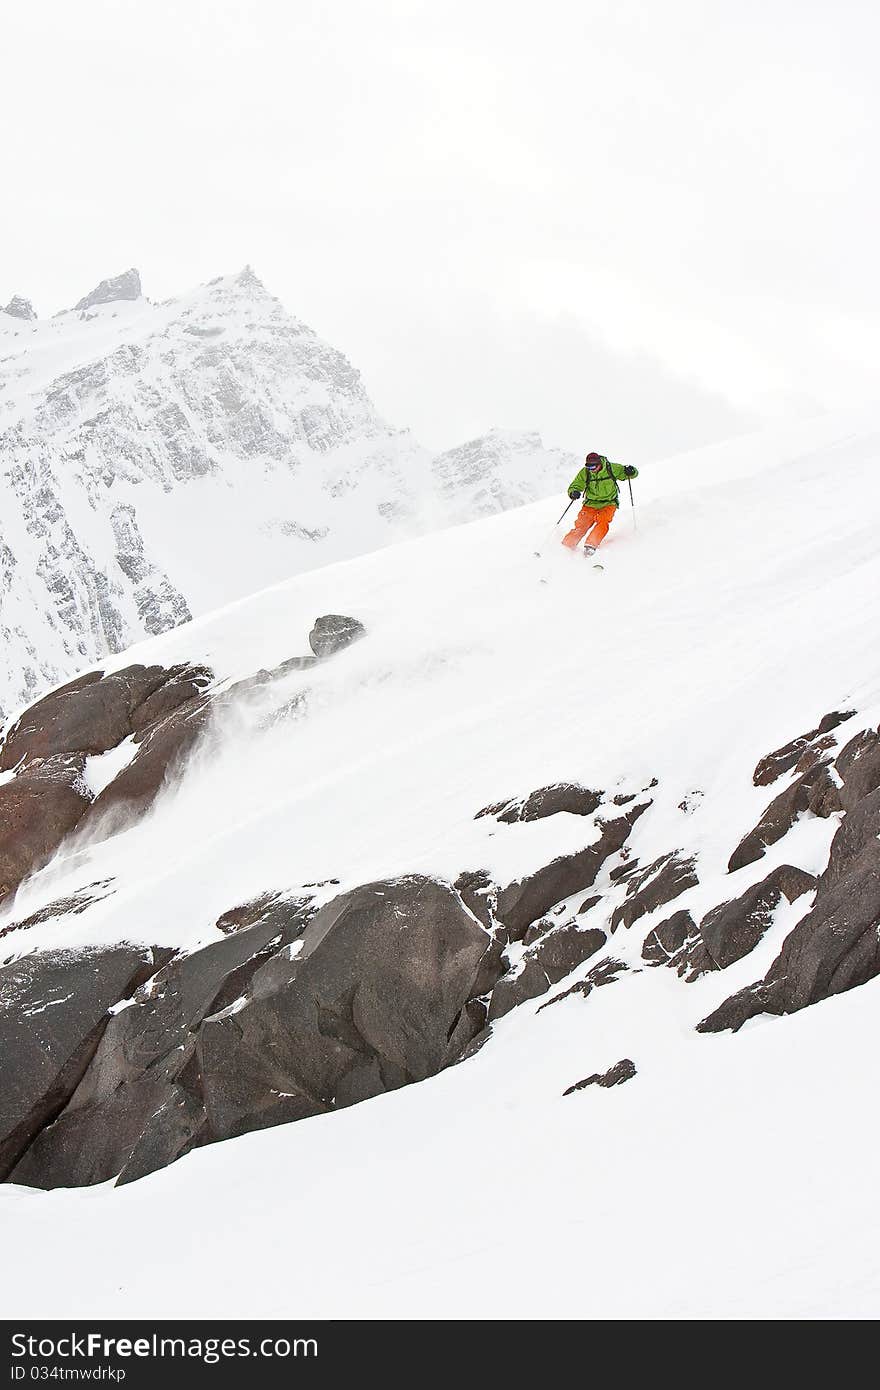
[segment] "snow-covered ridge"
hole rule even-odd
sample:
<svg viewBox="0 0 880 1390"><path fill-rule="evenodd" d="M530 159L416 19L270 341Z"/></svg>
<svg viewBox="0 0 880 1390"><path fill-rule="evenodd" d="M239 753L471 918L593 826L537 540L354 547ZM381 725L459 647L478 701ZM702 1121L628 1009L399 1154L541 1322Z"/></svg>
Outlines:
<svg viewBox="0 0 880 1390"><path fill-rule="evenodd" d="M158 305L143 297L136 270L103 282L74 309L40 320L19 295L0 314L0 622L6 672L0 680L0 708L7 711L83 666L286 576L386 544L391 540L530 501L568 481L573 461L531 436L494 434L434 460L407 432L394 429L379 417L353 364L285 310L249 268Z"/></svg>
<svg viewBox="0 0 880 1390"><path fill-rule="evenodd" d="M2 915L5 981L32 983L27 1008L60 1000L64 978L40 980L40 959L67 946L86 975L97 950L124 992L149 973L154 993L116 1012L109 1050L35 1161L88 1166L96 1151L64 1145L95 1105L118 1106L112 1039L136 1035L139 1019L178 1018L167 981L249 930L289 930L301 894L325 904L380 880L380 893L459 882L478 926L480 873L498 891L490 911L512 937L494 991L514 998L478 1054L418 1084L303 1119L292 1086L270 1076L280 1127L201 1148L126 1188L49 1195L0 1188L17 1260L3 1293L12 1316L34 1304L92 1317L117 1307L120 1283L149 1315L280 1313L467 1316L857 1316L876 1308L878 1274L872 1095L880 957L877 938L880 562L877 422L850 419L800 427L644 468L636 487L638 531L628 510L617 518L598 571L558 547L556 498L301 575L141 644L106 667L198 665L213 672L206 694L218 701L256 673L277 673L220 706L210 735L134 825L66 844ZM793 963L820 992L794 1001L753 993L826 903L831 956L845 952L838 993L804 950ZM356 616L366 633L325 663L298 665L316 614ZM192 1251L170 1267L162 1243L132 1246L129 1232L159 1206L193 1233ZM261 1005L235 975L208 1033L250 1039ZM171 1120L180 1153L197 1118L189 1070ZM28 1235L40 1210L64 1236L51 1268ZM815 499L843 475L862 504L829 517ZM326 1212L346 1230L353 1276L340 1291L338 1251L326 1238ZM749 1020L738 1033L696 1030L734 998ZM228 1250L248 1243L258 1275L245 1286L229 1273ZM296 942L257 968L295 986ZM219 1055L221 1076L258 1054L247 1046ZM529 794L565 782L564 806ZM43 1008L30 1023L55 1028L62 1008ZM151 1121L159 1114L154 1092L137 1090ZM178 967L160 963L178 945L191 952ZM716 910L731 902L741 939ZM523 911L522 884L542 891Z"/></svg>

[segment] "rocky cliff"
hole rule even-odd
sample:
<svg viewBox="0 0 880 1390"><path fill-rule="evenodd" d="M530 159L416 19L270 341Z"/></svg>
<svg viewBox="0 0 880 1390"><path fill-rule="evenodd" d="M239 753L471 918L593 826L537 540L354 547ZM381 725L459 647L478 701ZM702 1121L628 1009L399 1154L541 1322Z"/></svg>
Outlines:
<svg viewBox="0 0 880 1390"><path fill-rule="evenodd" d="M543 448L538 437L494 434L435 460L406 433L380 419L353 364L280 305L251 270L219 279L164 304L145 299L136 269L103 281L71 310L38 320L28 300L16 295L0 314L0 628L4 665L0 680L0 712L12 709L83 666L289 575L451 523L530 501L567 481L572 460Z"/></svg>

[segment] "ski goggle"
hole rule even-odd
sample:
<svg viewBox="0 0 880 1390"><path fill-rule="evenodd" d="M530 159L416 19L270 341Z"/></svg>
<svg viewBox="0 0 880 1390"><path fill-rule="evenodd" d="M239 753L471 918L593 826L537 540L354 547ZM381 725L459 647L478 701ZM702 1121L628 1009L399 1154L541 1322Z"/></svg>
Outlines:
<svg viewBox="0 0 880 1390"><path fill-rule="evenodd" d="M595 460L590 460L586 461L586 466L589 471L596 471L600 469L603 461L600 458Z"/></svg>

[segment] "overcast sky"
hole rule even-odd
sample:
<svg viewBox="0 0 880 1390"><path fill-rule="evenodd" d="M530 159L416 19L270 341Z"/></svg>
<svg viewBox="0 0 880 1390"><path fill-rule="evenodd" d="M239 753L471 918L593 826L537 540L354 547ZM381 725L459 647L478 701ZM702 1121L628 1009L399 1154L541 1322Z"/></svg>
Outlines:
<svg viewBox="0 0 880 1390"><path fill-rule="evenodd" d="M432 446L446 446L493 426L540 429L547 443L641 459L735 433L769 419L856 404L880 396L880 278L878 274L878 5L866 0L400 0L8 0L2 6L0 304L14 292L29 295L42 315L70 305L102 278L136 264L150 298L164 298L249 262L289 308L353 359L382 413Z"/></svg>

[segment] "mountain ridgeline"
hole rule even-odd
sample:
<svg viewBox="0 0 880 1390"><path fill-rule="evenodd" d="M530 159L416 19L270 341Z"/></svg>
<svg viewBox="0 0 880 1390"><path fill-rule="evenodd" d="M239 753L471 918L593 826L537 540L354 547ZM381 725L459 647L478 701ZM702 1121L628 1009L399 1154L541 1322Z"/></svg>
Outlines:
<svg viewBox="0 0 880 1390"><path fill-rule="evenodd" d="M104 281L68 311L38 319L30 300L16 294L0 312L0 638L4 648L0 712L5 714L84 666L292 574L374 549L397 539L526 503L565 483L572 460L543 446L538 436L496 432L436 456L379 417L353 364L285 310L249 268L162 304L145 298L135 269Z"/></svg>

